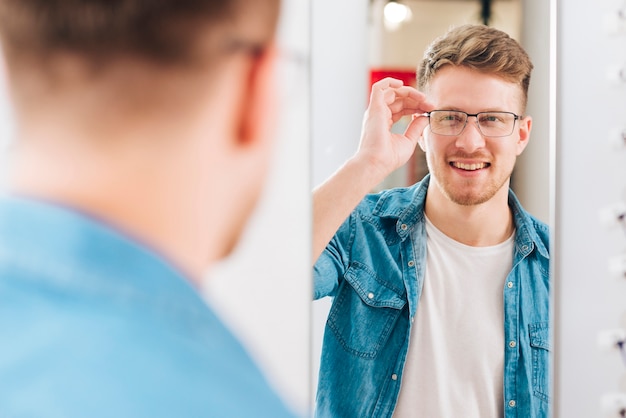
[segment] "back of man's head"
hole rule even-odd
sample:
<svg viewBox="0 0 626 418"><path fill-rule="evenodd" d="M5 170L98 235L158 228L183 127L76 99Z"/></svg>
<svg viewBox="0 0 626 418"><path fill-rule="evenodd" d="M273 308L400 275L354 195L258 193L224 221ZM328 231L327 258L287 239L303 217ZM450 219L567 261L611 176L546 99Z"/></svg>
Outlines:
<svg viewBox="0 0 626 418"><path fill-rule="evenodd" d="M261 47L270 40L273 35L278 13L278 0L37 0L0 0L0 28L4 48L11 66L26 63L46 66L57 53L72 54L95 66L100 66L119 58L141 59L155 64L173 66L200 64L210 60L219 61L220 54L241 46Z"/></svg>
<svg viewBox="0 0 626 418"><path fill-rule="evenodd" d="M41 97L67 93L80 83L84 93L85 82L99 81L102 88L109 93L119 90L115 100L129 107L146 109L152 104L166 101L167 97L158 96L159 91L173 90L169 84L177 78L187 80L186 91L193 90L189 85L197 82L189 76L201 74L209 82L219 82L219 77L210 77L234 55L241 53L258 54L273 40L279 9L279 0L0 0L0 36L13 98L19 114L23 108L30 112L40 107ZM175 102L176 93L168 101ZM180 83L174 88L181 92Z"/></svg>
<svg viewBox="0 0 626 418"><path fill-rule="evenodd" d="M197 273L202 262L224 256L234 245L259 196L271 156L274 87L273 66L276 60L274 40L280 0L0 0L0 35L18 129L9 187L19 192L63 202L115 222L162 249Z"/></svg>

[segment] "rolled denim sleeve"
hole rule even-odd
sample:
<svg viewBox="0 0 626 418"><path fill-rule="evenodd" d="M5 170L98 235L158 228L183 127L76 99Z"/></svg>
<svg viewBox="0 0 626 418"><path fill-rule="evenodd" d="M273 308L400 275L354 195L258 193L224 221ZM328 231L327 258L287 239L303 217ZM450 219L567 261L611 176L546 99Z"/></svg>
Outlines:
<svg viewBox="0 0 626 418"><path fill-rule="evenodd" d="M353 235L353 224L354 212L343 223L318 259L313 269L314 291L314 299L319 299L328 296L334 296L349 264L349 249Z"/></svg>

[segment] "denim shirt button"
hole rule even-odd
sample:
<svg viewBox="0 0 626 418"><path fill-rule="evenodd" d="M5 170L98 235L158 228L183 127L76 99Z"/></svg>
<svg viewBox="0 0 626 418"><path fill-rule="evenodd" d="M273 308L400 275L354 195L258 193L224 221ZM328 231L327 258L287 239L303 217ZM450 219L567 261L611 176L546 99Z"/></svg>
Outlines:
<svg viewBox="0 0 626 418"><path fill-rule="evenodd" d="M513 282L508 282L507 285L508 288L512 288L513 286Z"/></svg>
<svg viewBox="0 0 626 418"><path fill-rule="evenodd" d="M416 263L412 260L408 262L408 266L411 267L413 267L415 264Z"/></svg>
<svg viewBox="0 0 626 418"><path fill-rule="evenodd" d="M397 374L393 373L395 374L392 374L391 379L395 381L396 381L398 377Z"/></svg>
<svg viewBox="0 0 626 418"><path fill-rule="evenodd" d="M405 231L408 229L408 226L405 224L401 224L401 228L404 232Z"/></svg>
<svg viewBox="0 0 626 418"><path fill-rule="evenodd" d="M516 347L516 342L514 341L510 341L509 343L509 347L514 348Z"/></svg>
<svg viewBox="0 0 626 418"><path fill-rule="evenodd" d="M370 293L372 292L368 293L367 297L370 299L373 299L375 295L373 294L375 293Z"/></svg>
<svg viewBox="0 0 626 418"><path fill-rule="evenodd" d="M513 408L514 407L516 406L516 401L514 400L510 400L508 403L509 407Z"/></svg>
<svg viewBox="0 0 626 418"><path fill-rule="evenodd" d="M527 246L529 245L523 245L522 247L522 251L525 251L523 252L527 251L529 247Z"/></svg>

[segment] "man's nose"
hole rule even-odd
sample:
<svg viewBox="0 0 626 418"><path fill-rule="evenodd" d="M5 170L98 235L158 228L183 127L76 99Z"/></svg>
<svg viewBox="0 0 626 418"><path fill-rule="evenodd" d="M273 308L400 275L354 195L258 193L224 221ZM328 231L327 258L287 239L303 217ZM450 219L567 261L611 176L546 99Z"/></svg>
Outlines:
<svg viewBox="0 0 626 418"><path fill-rule="evenodd" d="M457 137L456 144L457 147L469 153L471 153L485 146L485 139L480 130L478 124L476 117L469 117L466 125L462 133Z"/></svg>

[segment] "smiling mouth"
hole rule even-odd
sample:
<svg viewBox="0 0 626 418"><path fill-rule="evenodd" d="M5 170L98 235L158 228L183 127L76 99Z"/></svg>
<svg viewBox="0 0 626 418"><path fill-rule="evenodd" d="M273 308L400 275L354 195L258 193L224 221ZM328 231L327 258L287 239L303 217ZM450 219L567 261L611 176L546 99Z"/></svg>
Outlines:
<svg viewBox="0 0 626 418"><path fill-rule="evenodd" d="M457 162L450 162L450 166L466 171L474 171L486 168L490 166L490 163L476 163L468 164Z"/></svg>

